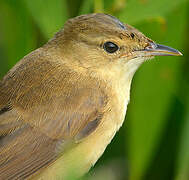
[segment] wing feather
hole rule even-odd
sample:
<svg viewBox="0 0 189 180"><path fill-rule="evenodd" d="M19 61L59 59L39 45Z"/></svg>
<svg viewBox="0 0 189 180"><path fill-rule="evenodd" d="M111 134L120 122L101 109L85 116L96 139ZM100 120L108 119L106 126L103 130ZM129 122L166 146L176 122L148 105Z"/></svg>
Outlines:
<svg viewBox="0 0 189 180"><path fill-rule="evenodd" d="M50 164L57 159L59 154L63 154L64 150L70 142L77 144L92 133L99 125L103 116L107 102L107 97L103 91L98 81L88 77L80 75L61 65L50 61L46 58L44 63L41 55L36 58L35 52L28 60L24 59L11 70L3 79L0 83L0 179L22 179L28 177L34 173L39 171ZM34 70L36 71L31 70L31 65Z"/></svg>

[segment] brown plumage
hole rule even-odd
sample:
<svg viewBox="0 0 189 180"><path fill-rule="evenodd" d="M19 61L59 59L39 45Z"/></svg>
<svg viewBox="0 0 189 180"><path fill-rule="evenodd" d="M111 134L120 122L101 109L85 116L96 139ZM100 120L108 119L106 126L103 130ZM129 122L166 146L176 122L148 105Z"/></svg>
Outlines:
<svg viewBox="0 0 189 180"><path fill-rule="evenodd" d="M130 85L134 73L141 63L155 55L179 55L179 52L164 46L157 45L137 30L130 26L122 23L114 17L103 14L91 14L77 17L67 21L63 29L55 35L55 37L42 47L32 52L26 56L15 65L0 82L0 179L22 179L26 178L37 179L56 179L62 177L66 177L72 168L77 169L76 175L82 175L96 162L123 122L129 97ZM114 52L109 53L105 46L106 42L112 42L117 45L118 49Z"/></svg>

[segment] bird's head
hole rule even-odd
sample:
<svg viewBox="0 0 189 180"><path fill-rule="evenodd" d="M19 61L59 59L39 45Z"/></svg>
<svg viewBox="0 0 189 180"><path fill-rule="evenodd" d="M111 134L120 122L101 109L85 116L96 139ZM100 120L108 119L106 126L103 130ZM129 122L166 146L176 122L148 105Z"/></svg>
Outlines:
<svg viewBox="0 0 189 180"><path fill-rule="evenodd" d="M99 69L104 68L109 68L117 66L126 67L132 64L131 66L136 66L136 69L143 62L147 59L151 59L155 56L178 56L182 54L180 52L172 48L162 45L156 43L152 40L147 37L139 31L133 27L127 24L122 23L116 18L110 15L99 13L94 14L82 15L71 19L66 22L63 30L56 34L54 40L61 38L63 43L64 55L68 55L68 60L70 56L70 62L74 60L78 61L82 67L90 68L90 67Z"/></svg>

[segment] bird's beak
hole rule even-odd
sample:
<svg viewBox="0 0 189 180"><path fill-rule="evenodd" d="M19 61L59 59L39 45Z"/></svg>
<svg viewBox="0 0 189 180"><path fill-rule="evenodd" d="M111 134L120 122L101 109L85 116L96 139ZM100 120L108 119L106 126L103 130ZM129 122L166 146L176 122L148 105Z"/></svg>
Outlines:
<svg viewBox="0 0 189 180"><path fill-rule="evenodd" d="M141 51L143 52L145 56L182 56L182 53L177 50L167 46L154 43L150 43L149 47L148 45L144 50Z"/></svg>

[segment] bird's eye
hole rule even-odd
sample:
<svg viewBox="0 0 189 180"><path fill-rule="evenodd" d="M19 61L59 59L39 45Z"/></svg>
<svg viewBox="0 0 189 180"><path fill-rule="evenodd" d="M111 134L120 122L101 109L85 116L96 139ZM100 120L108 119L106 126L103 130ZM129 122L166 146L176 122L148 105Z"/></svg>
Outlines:
<svg viewBox="0 0 189 180"><path fill-rule="evenodd" d="M104 50L109 53L113 53L117 51L119 48L115 43L111 42L107 41L109 42L105 42L103 46Z"/></svg>

